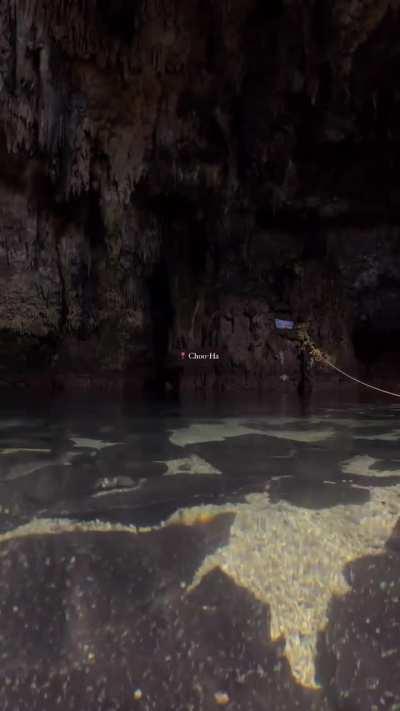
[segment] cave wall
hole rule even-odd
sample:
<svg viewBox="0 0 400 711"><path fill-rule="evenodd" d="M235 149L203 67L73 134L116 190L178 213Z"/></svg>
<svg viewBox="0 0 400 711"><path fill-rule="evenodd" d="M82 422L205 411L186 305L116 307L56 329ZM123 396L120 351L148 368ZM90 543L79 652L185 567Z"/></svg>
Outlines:
<svg viewBox="0 0 400 711"><path fill-rule="evenodd" d="M130 378L139 385L176 367L180 349L215 349L223 356L216 367L193 378L198 387L257 387L267 383L280 387L298 377L297 345L274 332L274 316L284 314L309 321L312 335L344 367L360 369L383 356L368 348L378 332L387 344L397 333L399 285L399 162L400 101L398 36L400 3L388 0L201 0L0 0L0 382L7 383L35 377Z"/></svg>

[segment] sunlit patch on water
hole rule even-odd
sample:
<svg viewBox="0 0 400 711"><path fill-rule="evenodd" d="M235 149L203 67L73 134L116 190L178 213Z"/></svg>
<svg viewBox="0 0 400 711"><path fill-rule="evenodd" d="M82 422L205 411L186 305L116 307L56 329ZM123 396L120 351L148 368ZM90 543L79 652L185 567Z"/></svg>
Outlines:
<svg viewBox="0 0 400 711"><path fill-rule="evenodd" d="M384 421L381 419L346 418L348 417L339 418L326 415L322 417L310 417L308 422L315 424L327 424L342 428L344 427L352 429L381 427Z"/></svg>
<svg viewBox="0 0 400 711"><path fill-rule="evenodd" d="M356 439L369 440L374 440L392 442L400 442L400 430L394 430L392 431L378 434L368 435L355 435Z"/></svg>
<svg viewBox="0 0 400 711"><path fill-rule="evenodd" d="M75 435L70 438L74 443L75 446L81 448L86 448L96 450L100 450L122 444L124 443L119 442L112 442L90 438L75 436Z"/></svg>
<svg viewBox="0 0 400 711"><path fill-rule="evenodd" d="M207 461L196 455L192 455L186 458L182 458L171 460L156 460L156 463L166 464L167 468L167 472L163 476L174 476L179 474L200 475L220 475L221 471L214 467Z"/></svg>
<svg viewBox="0 0 400 711"><path fill-rule="evenodd" d="M216 442L222 442L230 438L239 437L245 435L257 435L280 438L297 442L312 443L325 441L335 435L335 430L331 429L301 429L297 428L283 430L278 428L274 429L267 429L245 424L238 420L227 419L217 423L194 423L181 429L175 429L170 436L170 442L175 445L181 447L185 447L189 445Z"/></svg>
<svg viewBox="0 0 400 711"><path fill-rule="evenodd" d="M296 442L311 443L316 443L325 441L335 436L335 430L332 429L322 430L315 429L317 430L267 430L263 433L269 436Z"/></svg>
<svg viewBox="0 0 400 711"><path fill-rule="evenodd" d="M386 478L387 477L396 477L400 476L400 467L397 469L380 469L373 467L381 460L369 456L366 454L364 455L357 455L346 461L341 463L341 469L343 473L353 475L368 477Z"/></svg>
<svg viewBox="0 0 400 711"><path fill-rule="evenodd" d="M52 449L29 448L24 448L20 447L22 448L6 448L0 449L0 455L9 455L23 453L31 453L35 454L42 453L50 453Z"/></svg>
<svg viewBox="0 0 400 711"><path fill-rule="evenodd" d="M184 428L172 430L172 433L169 438L171 443L177 446L182 447L195 444L215 442L222 442L227 439L244 435L265 435L265 431L242 425L234 421L227 421L220 423L194 423Z"/></svg>

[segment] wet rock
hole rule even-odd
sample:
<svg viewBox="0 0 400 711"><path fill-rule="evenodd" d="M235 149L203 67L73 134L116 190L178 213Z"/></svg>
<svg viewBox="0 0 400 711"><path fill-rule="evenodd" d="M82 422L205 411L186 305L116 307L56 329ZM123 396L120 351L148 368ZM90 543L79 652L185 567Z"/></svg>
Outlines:
<svg viewBox="0 0 400 711"><path fill-rule="evenodd" d="M302 4L296 1L262 3L257 0L215 3L144 1L59 2L0 0L0 18L4 29L0 50L0 383L5 386L19 382L53 389L94 386L142 389L145 384L178 397L183 386L205 390L295 388L300 370L292 342L275 334L272 316L283 307L294 320L306 313L313 337L345 366L357 369L352 345L361 359L372 360L366 340L374 343L379 324L386 323L385 338L377 359L392 348L398 321L389 316L398 294L397 244L398 196L396 192L399 113L396 54L399 19L397 4L388 0ZM177 357L182 349L205 347L221 351L221 360L200 376L178 366ZM363 312L370 319L366 339L357 337L358 320ZM395 373L395 361L382 359L381 374ZM327 374L315 367L312 378L321 379Z"/></svg>

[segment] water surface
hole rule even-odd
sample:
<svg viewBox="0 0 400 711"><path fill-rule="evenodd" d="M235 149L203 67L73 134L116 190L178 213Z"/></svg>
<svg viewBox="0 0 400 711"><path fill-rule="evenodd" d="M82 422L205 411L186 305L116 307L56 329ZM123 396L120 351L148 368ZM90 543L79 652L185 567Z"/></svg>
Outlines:
<svg viewBox="0 0 400 711"><path fill-rule="evenodd" d="M7 403L0 409L0 543L1 587L0 600L1 708L74 709L211 709L223 704L232 709L396 709L400 701L400 610L400 410L393 402L328 404L311 407L304 413L286 402L179 406L155 403L135 408L117 402L89 400L85 402Z"/></svg>

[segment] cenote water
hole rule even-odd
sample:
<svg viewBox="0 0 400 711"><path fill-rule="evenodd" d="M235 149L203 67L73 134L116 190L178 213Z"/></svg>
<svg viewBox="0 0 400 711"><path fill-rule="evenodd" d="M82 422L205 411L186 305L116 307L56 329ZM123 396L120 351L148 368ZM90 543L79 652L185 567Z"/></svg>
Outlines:
<svg viewBox="0 0 400 711"><path fill-rule="evenodd" d="M231 709L317 709L399 709L400 591L400 408L391 401L314 405L305 413L285 402L187 405L155 403L140 407L89 399L85 402L3 403L0 412L0 609L1 709L111 709L204 710L225 706Z"/></svg>

